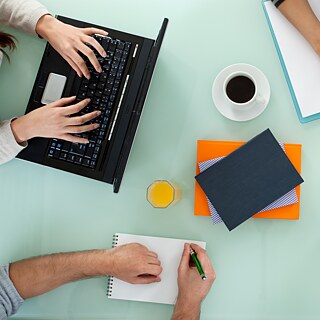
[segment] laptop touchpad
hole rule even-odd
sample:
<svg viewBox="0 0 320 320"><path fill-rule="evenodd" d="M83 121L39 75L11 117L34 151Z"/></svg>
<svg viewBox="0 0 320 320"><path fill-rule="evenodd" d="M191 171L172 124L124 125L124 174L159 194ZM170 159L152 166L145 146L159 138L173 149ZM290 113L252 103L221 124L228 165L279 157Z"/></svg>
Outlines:
<svg viewBox="0 0 320 320"><path fill-rule="evenodd" d="M48 104L53 102L61 98L62 96L65 85L67 79L66 76L54 73L50 73L47 80L43 94L41 101L42 104Z"/></svg>

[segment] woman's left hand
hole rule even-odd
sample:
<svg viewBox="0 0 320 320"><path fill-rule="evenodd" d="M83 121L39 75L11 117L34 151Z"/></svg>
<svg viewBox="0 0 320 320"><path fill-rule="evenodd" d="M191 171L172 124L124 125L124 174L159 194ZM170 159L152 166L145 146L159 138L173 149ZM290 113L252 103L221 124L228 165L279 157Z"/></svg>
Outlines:
<svg viewBox="0 0 320 320"><path fill-rule="evenodd" d="M80 78L83 74L88 80L90 77L90 73L83 59L79 54L80 52L89 58L89 60L97 72L101 72L101 67L94 53L87 45L88 44L92 46L102 57L106 57L106 53L102 46L90 35L95 34L100 34L104 36L109 35L106 31L92 27L90 28L78 28L64 23L49 15L44 15L39 20L36 26L36 31L38 35L46 39L51 45L70 65L77 73Z"/></svg>

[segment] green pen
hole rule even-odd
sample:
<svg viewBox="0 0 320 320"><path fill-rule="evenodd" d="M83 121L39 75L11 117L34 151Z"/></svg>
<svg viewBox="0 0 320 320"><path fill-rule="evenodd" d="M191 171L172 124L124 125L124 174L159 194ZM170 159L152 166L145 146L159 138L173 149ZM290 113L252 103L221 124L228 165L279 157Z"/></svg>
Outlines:
<svg viewBox="0 0 320 320"><path fill-rule="evenodd" d="M190 254L197 268L202 279L202 280L206 280L206 276L198 259L194 250L190 247Z"/></svg>

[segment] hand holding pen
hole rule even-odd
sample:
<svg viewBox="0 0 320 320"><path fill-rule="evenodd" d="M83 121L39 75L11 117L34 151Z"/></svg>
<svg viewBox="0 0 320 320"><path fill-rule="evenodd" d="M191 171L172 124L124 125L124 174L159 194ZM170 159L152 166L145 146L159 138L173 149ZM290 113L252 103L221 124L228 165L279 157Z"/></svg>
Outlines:
<svg viewBox="0 0 320 320"><path fill-rule="evenodd" d="M196 244L186 244L185 245L178 271L178 285L179 291L174 313L173 319L198 319L198 315L200 312L200 307L201 303L208 293L215 279L215 273L208 255L207 255L206 251ZM196 256L202 271L202 277L191 255L191 248ZM204 276L207 278L204 282L202 278Z"/></svg>

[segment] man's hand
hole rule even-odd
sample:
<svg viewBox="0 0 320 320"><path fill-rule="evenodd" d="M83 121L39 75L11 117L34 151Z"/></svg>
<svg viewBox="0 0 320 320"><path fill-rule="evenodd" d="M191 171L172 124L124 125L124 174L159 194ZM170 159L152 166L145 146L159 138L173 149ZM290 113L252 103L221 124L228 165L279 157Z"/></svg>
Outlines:
<svg viewBox="0 0 320 320"><path fill-rule="evenodd" d="M200 316L200 305L208 293L215 279L215 273L206 251L196 244L191 244L192 249L194 250L206 276L206 280L203 281L196 267L191 263L190 250L190 244L185 244L183 253L178 271L178 284L179 292L173 316L173 320L197 320Z"/></svg>
<svg viewBox="0 0 320 320"><path fill-rule="evenodd" d="M76 97L63 98L33 111L13 121L11 125L12 130L17 142L20 143L35 137L57 138L67 140L76 143L88 143L89 140L71 135L93 130L99 127L98 123L84 124L91 120L92 120L101 114L101 111L96 111L80 116L71 116L79 112L88 105L90 100L86 99L78 103L70 105L74 102L75 98Z"/></svg>
<svg viewBox="0 0 320 320"><path fill-rule="evenodd" d="M117 247L110 250L110 275L111 275L124 281L134 284L145 284L162 281L159 276L162 271L161 264L156 253L148 250L145 246L135 243L131 243L133 244L128 244Z"/></svg>
<svg viewBox="0 0 320 320"><path fill-rule="evenodd" d="M97 72L101 72L101 67L94 53L87 45L88 44L95 48L95 49L102 57L106 57L106 53L103 47L90 35L99 34L105 36L109 35L106 31L95 28L78 28L64 23L49 15L44 15L39 20L36 26L36 30L37 34L46 39L51 45L70 65L77 73L80 78L83 74L88 80L90 76L89 71L84 61L80 55L80 52L86 56L87 56L93 66Z"/></svg>

